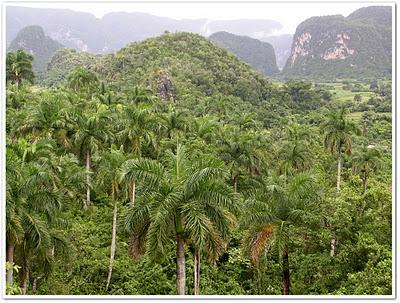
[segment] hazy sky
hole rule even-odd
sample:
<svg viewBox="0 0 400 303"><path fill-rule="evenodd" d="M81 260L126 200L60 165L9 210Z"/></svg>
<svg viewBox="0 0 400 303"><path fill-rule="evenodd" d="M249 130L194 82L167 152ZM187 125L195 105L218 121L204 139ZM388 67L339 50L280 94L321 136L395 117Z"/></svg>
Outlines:
<svg viewBox="0 0 400 303"><path fill-rule="evenodd" d="M232 2L222 3L187 3L161 3L167 1L160 1L157 3L137 3L128 2L92 3L89 0L84 3L55 1L48 3L32 2L34 1L15 4L10 1L5 3L8 5L16 5L34 7L61 8L67 8L78 11L88 12L93 14L100 18L105 14L111 12L123 11L128 12L144 12L159 16L163 16L176 19L195 18L200 18L224 20L233 19L271 19L277 21L283 25L283 28L275 34L288 33L294 33L297 25L306 19L312 16L318 16L340 14L346 16L355 10L361 7L375 5L390 5L390 2L339 2L330 2L326 1L302 3L298 1L287 3L278 2L254 3L236 3Z"/></svg>

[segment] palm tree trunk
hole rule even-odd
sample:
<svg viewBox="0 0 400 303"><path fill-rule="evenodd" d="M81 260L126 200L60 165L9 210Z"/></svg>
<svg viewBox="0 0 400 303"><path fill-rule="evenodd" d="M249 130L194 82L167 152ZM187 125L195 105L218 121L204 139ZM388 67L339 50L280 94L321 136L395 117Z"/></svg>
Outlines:
<svg viewBox="0 0 400 303"><path fill-rule="evenodd" d="M199 250L195 248L194 253L194 295L200 295L200 254Z"/></svg>
<svg viewBox="0 0 400 303"><path fill-rule="evenodd" d="M333 257L334 257L336 253L336 249L337 241L335 238L332 238L330 242L331 249L330 252L330 256Z"/></svg>
<svg viewBox="0 0 400 303"><path fill-rule="evenodd" d="M237 191L237 175L233 176L233 180L232 178L233 183L233 187L235 194Z"/></svg>
<svg viewBox="0 0 400 303"><path fill-rule="evenodd" d="M23 269L21 285L22 295L26 295L29 283L29 270L25 265L25 268Z"/></svg>
<svg viewBox="0 0 400 303"><path fill-rule="evenodd" d="M185 271L185 261L184 244L184 240L181 234L177 234L177 245L176 249L177 257L177 281L176 279L177 293L179 295L185 295L185 282L186 278Z"/></svg>
<svg viewBox="0 0 400 303"><path fill-rule="evenodd" d="M282 263L283 271L283 295L289 295L290 281L289 262L289 258L288 251L286 248L283 254L283 265Z"/></svg>
<svg viewBox="0 0 400 303"><path fill-rule="evenodd" d="M90 169L91 164L90 155L90 150L87 150L86 159L86 166L87 174L86 179L87 187L86 200L88 206L90 203Z"/></svg>
<svg viewBox="0 0 400 303"><path fill-rule="evenodd" d="M367 189L367 177L365 169L363 173L362 179L363 193L365 193Z"/></svg>
<svg viewBox="0 0 400 303"><path fill-rule="evenodd" d="M112 197L114 206L113 215L112 235L111 245L110 252L110 259L109 270L106 288L107 290L110 284L112 273L116 247L116 236L117 216L117 202L115 196L115 187L113 184L112 189Z"/></svg>
<svg viewBox="0 0 400 303"><path fill-rule="evenodd" d="M13 267L14 259L14 245L10 244L7 245L7 250L6 261L8 261ZM11 268L6 274L6 282L11 285L13 282L13 268Z"/></svg>
<svg viewBox="0 0 400 303"><path fill-rule="evenodd" d="M341 152L339 152L338 160L337 169L337 188L338 192L340 190L340 186L341 172Z"/></svg>
<svg viewBox="0 0 400 303"><path fill-rule="evenodd" d="M43 276L37 276L39 277L35 277L33 280L32 285L32 294L35 295L37 290L37 288L39 281L42 277Z"/></svg>
<svg viewBox="0 0 400 303"><path fill-rule="evenodd" d="M134 207L135 203L135 196L136 186L136 182L134 181L132 181L131 186L131 206Z"/></svg>

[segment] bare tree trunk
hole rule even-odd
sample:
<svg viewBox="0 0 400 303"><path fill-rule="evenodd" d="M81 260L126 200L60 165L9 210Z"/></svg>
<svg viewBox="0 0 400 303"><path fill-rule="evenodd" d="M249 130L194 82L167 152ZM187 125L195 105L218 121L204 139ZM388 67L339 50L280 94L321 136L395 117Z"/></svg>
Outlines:
<svg viewBox="0 0 400 303"><path fill-rule="evenodd" d="M200 259L200 254L199 250L195 248L194 253L194 295L200 295Z"/></svg>
<svg viewBox="0 0 400 303"><path fill-rule="evenodd" d="M37 276L39 277L35 277L33 280L32 285L32 294L35 295L37 290L37 286L39 281L42 277L43 276Z"/></svg>
<svg viewBox="0 0 400 303"><path fill-rule="evenodd" d="M86 181L87 184L86 203L88 206L90 203L90 193L91 195L90 188L90 169L91 165L90 154L90 150L87 150L86 159L86 168L87 172Z"/></svg>
<svg viewBox="0 0 400 303"><path fill-rule="evenodd" d="M235 194L237 191L237 176L234 176L232 180L233 180L233 187Z"/></svg>
<svg viewBox="0 0 400 303"><path fill-rule="evenodd" d="M8 261L12 266L14 262L14 245L10 244L8 244L7 247L6 261ZM13 282L13 268L12 268L6 272L6 282L11 285Z"/></svg>
<svg viewBox="0 0 400 303"><path fill-rule="evenodd" d="M341 152L339 152L338 162L337 167L337 189L339 192L340 188L341 172Z"/></svg>
<svg viewBox="0 0 400 303"><path fill-rule="evenodd" d="M289 259L288 250L286 249L283 254L283 265L282 263L283 271L283 295L289 295L290 285L290 280L289 263Z"/></svg>
<svg viewBox="0 0 400 303"><path fill-rule="evenodd" d="M367 179L366 170L364 170L363 173L362 179L363 193L365 193L367 189Z"/></svg>
<svg viewBox="0 0 400 303"><path fill-rule="evenodd" d="M331 249L330 252L330 256L333 257L334 257L336 253L336 249L337 241L335 238L332 238L330 242Z"/></svg>
<svg viewBox="0 0 400 303"><path fill-rule="evenodd" d="M21 284L22 295L26 295L29 283L29 269L25 267L23 271L23 274Z"/></svg>
<svg viewBox="0 0 400 303"><path fill-rule="evenodd" d="M134 207L135 203L135 196L136 186L136 182L134 181L132 181L131 186L131 206Z"/></svg>
<svg viewBox="0 0 400 303"><path fill-rule="evenodd" d="M116 237L117 217L117 202L115 198L115 188L113 184L113 195L112 193L114 206L113 215L112 235L112 236L110 252L110 258L109 271L107 281L106 289L108 289L110 284L112 273L116 247Z"/></svg>
<svg viewBox="0 0 400 303"><path fill-rule="evenodd" d="M176 278L177 294L180 295L185 295L185 282L186 278L185 269L185 259L184 244L184 240L182 236L183 235L178 234L177 237L177 245L176 249L177 257L177 280Z"/></svg>

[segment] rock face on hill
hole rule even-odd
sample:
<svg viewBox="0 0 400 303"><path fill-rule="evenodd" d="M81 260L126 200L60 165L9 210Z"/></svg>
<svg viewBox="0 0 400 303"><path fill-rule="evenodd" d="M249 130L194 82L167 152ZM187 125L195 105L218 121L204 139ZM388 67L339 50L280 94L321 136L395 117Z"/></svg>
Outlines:
<svg viewBox="0 0 400 303"><path fill-rule="evenodd" d="M45 35L43 29L39 26L29 26L21 29L14 40L10 44L7 51L14 51L20 49L24 50L32 55L34 59L32 63L33 71L41 71L46 69L48 63L53 54L59 49L65 47L56 41Z"/></svg>
<svg viewBox="0 0 400 303"><path fill-rule="evenodd" d="M279 72L276 62L276 58L274 50L271 44L245 36L240 36L225 32L218 32L211 35L209 39L218 45L228 50L247 63L252 67L266 75L273 75Z"/></svg>
<svg viewBox="0 0 400 303"><path fill-rule="evenodd" d="M385 76L391 76L391 15L391 7L379 7L362 8L345 17L340 15L309 18L298 26L294 36L290 55L283 71L285 77L318 78L351 78Z"/></svg>

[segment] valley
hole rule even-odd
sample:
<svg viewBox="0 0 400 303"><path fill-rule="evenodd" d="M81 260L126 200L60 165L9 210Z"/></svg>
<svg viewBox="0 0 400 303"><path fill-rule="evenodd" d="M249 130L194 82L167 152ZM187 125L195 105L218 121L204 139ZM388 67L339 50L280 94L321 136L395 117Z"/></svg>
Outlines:
<svg viewBox="0 0 400 303"><path fill-rule="evenodd" d="M216 295L273 298L331 295L335 298L362 295L389 299L393 294L393 189L392 154L392 116L391 25L388 7L363 7L348 16L311 17L299 25L294 35L272 36L277 21L256 19L228 20L187 19L183 21L141 13L110 13L101 18L85 13L52 9L12 7L7 17L6 92L5 193L6 295L33 298L37 295L94 295L149 296L190 295L199 299ZM76 21L73 28L65 28L61 17ZM15 26L19 13L27 17ZM366 43L363 34L378 40ZM91 36L99 27L97 39ZM116 30L110 38L110 27Z"/></svg>

